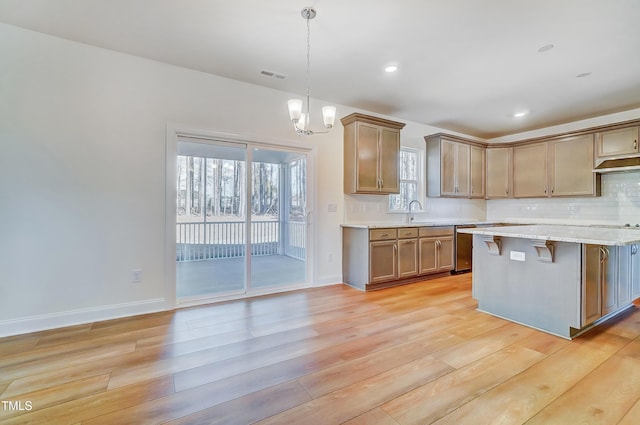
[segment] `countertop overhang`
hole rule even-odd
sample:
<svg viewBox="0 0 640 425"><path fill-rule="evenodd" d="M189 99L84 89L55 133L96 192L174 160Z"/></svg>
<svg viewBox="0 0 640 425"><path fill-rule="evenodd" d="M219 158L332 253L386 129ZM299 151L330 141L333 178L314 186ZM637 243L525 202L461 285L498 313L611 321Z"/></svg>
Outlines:
<svg viewBox="0 0 640 425"><path fill-rule="evenodd" d="M516 226L492 227L483 227L458 229L458 232L480 235L506 237L537 240L603 245L616 246L623 246L640 243L640 230L636 229L610 228L606 227L588 226L546 225L520 225Z"/></svg>

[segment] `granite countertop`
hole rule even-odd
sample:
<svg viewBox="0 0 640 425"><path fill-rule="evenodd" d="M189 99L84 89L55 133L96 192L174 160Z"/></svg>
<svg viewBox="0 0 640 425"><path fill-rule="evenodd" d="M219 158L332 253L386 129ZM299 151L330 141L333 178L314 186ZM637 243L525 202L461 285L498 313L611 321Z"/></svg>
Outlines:
<svg viewBox="0 0 640 425"><path fill-rule="evenodd" d="M497 236L519 238L537 240L544 240L564 242L622 246L640 243L640 230L591 226L540 225L520 225L514 226L458 229L462 233L466 233L491 236Z"/></svg>
<svg viewBox="0 0 640 425"><path fill-rule="evenodd" d="M443 226L466 225L478 225L476 226L495 224L496 222L483 222L468 220L445 220L439 221L416 221L409 223L386 223L382 222L378 223L355 223L341 224L342 227L371 229L380 228L391 228L414 227L432 227Z"/></svg>

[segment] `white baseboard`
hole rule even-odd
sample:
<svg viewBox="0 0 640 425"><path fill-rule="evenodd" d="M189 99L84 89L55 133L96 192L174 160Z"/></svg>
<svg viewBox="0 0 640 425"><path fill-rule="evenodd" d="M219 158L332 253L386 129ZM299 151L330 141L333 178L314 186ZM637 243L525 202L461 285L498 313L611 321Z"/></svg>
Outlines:
<svg viewBox="0 0 640 425"><path fill-rule="evenodd" d="M342 283L342 275L336 275L332 276L324 276L320 278L315 282L314 282L312 286L315 287L328 286Z"/></svg>
<svg viewBox="0 0 640 425"><path fill-rule="evenodd" d="M119 318L162 311L166 311L166 301L162 298L134 302L89 308L49 314L0 321L0 337L22 334L88 323Z"/></svg>

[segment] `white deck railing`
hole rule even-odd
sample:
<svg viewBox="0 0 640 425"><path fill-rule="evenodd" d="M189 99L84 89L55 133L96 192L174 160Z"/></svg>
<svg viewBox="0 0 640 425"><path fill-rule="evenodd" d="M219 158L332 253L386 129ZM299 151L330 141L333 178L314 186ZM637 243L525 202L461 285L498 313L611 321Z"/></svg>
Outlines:
<svg viewBox="0 0 640 425"><path fill-rule="evenodd" d="M241 257L246 255L246 226L244 221L230 221L226 222L199 222L177 223L176 227L177 261L189 261ZM306 232L306 225L302 222L293 222L285 223L285 234L281 235L281 223L277 221L251 221L251 255L287 255L301 260L305 260Z"/></svg>

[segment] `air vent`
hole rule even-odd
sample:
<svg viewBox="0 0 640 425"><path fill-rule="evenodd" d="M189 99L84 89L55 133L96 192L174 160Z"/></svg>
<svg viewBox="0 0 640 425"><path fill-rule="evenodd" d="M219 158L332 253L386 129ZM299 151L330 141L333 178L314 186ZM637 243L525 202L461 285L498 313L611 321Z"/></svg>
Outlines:
<svg viewBox="0 0 640 425"><path fill-rule="evenodd" d="M278 73L274 71L264 70L264 69L260 71L260 74L265 76L281 80L286 78L286 76L282 74Z"/></svg>

